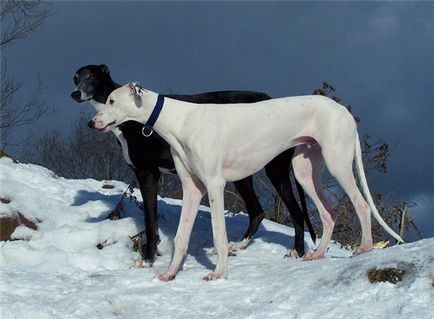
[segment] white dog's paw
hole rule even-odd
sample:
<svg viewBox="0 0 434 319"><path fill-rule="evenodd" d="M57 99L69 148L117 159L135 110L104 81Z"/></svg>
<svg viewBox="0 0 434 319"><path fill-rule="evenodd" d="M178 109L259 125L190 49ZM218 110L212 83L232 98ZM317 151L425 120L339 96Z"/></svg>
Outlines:
<svg viewBox="0 0 434 319"><path fill-rule="evenodd" d="M158 279L162 281L167 282L172 280L175 279L176 276L177 275L171 272L165 272L167 273L158 274Z"/></svg>
<svg viewBox="0 0 434 319"><path fill-rule="evenodd" d="M353 254L353 256L357 256L361 254L366 253L372 250L373 249L372 245L370 246L366 246L368 247L361 246L357 247L357 248Z"/></svg>
<svg viewBox="0 0 434 319"><path fill-rule="evenodd" d="M304 258L305 261L309 261L316 260L324 258L324 256L325 252L317 250L315 251L311 251L306 254Z"/></svg>
<svg viewBox="0 0 434 319"><path fill-rule="evenodd" d="M141 259L138 259L134 261L134 267L137 268L150 268L152 267L152 263L147 262Z"/></svg>
<svg viewBox="0 0 434 319"><path fill-rule="evenodd" d="M210 281L220 279L225 279L226 277L225 275L218 273L217 273L214 272L210 273L202 278L205 281Z"/></svg>

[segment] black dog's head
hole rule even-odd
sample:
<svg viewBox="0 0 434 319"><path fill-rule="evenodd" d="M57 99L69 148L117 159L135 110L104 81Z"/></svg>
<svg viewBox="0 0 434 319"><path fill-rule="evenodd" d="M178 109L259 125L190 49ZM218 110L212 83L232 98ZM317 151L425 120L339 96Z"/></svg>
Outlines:
<svg viewBox="0 0 434 319"><path fill-rule="evenodd" d="M103 64L99 65L89 65L81 67L76 73L74 77L74 82L76 86L75 90L71 93L71 97L79 103L92 99L100 103L105 103L108 96L116 87L115 83L111 79L108 67Z"/></svg>

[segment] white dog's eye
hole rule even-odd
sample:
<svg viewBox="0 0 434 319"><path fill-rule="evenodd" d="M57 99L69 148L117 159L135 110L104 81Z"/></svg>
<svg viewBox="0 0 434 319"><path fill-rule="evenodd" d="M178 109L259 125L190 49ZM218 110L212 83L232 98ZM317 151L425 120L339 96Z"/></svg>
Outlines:
<svg viewBox="0 0 434 319"><path fill-rule="evenodd" d="M114 101L113 99L110 99L109 102L111 105L115 102Z"/></svg>

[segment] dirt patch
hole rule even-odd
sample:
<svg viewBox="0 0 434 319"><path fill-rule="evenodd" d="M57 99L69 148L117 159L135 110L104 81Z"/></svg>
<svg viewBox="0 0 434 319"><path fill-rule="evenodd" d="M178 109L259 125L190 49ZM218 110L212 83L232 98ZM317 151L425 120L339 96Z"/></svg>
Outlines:
<svg viewBox="0 0 434 319"><path fill-rule="evenodd" d="M4 217L0 218L0 241L3 241L10 240L12 234L19 225L18 221L14 218L8 217Z"/></svg>
<svg viewBox="0 0 434 319"><path fill-rule="evenodd" d="M11 235L19 225L23 225L33 230L37 230L37 224L27 218L21 213L17 212L16 216L10 217L0 217L0 241L11 240ZM5 198L0 198L0 201L5 204L9 204L11 201Z"/></svg>
<svg viewBox="0 0 434 319"><path fill-rule="evenodd" d="M11 156L4 151L5 150L0 149L0 158L4 157L8 157L12 159L14 163L18 163L19 162L15 160L11 157L13 156Z"/></svg>
<svg viewBox="0 0 434 319"><path fill-rule="evenodd" d="M383 269L375 268L371 268L366 273L368 278L371 283L378 282L389 282L395 284L402 281L406 271L402 269L392 268L381 268Z"/></svg>

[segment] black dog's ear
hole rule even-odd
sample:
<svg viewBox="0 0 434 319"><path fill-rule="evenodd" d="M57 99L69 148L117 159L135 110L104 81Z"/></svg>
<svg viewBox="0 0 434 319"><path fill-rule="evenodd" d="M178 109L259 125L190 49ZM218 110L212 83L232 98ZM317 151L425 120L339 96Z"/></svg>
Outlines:
<svg viewBox="0 0 434 319"><path fill-rule="evenodd" d="M99 65L100 70L104 73L109 74L109 70L107 66L104 64L100 64L102 65Z"/></svg>

